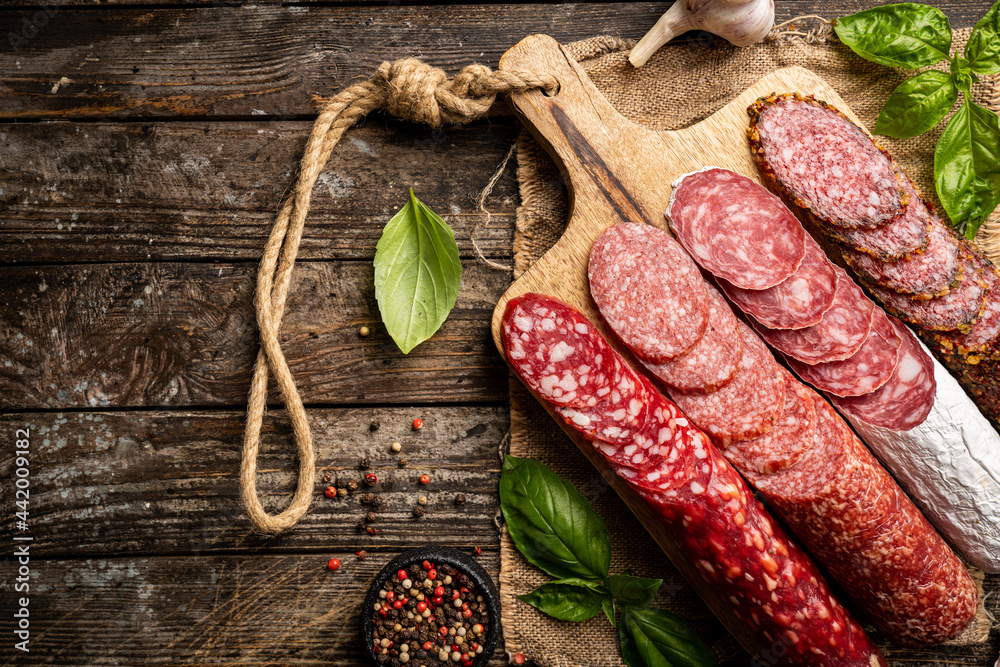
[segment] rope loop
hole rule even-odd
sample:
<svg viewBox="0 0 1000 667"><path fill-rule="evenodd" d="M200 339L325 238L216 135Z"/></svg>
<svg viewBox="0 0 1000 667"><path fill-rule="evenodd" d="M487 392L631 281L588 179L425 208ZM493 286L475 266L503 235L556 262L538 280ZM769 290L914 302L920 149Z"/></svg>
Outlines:
<svg viewBox="0 0 1000 667"><path fill-rule="evenodd" d="M289 529L308 511L315 485L315 453L305 408L280 345L279 332L289 292L292 273L316 180L345 131L370 112L382 108L402 119L438 127L447 124L463 124L486 116L498 95L541 88L551 94L558 90L558 82L553 75L518 71L494 71L478 63L465 67L451 80L443 70L411 58L381 64L373 76L342 91L325 104L311 130L294 187L282 205L265 246L258 273L255 307L261 342L251 383L240 471L240 498L255 531L272 534ZM268 378L273 375L280 390L292 425L299 459L298 481L289 506L278 514L269 514L261 504L256 485L257 463L263 419L266 410Z"/></svg>

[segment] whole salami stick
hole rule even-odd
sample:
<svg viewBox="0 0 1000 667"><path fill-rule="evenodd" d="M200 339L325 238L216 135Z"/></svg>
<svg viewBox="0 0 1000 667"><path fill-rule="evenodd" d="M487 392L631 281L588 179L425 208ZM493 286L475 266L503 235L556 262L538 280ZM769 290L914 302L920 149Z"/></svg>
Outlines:
<svg viewBox="0 0 1000 667"><path fill-rule="evenodd" d="M509 301L502 323L502 341L507 359L518 376L539 398L553 406L571 429L593 444L615 470L653 508L665 528L684 550L702 577L731 602L738 617L767 641L767 664L827 667L874 667L887 664L881 654L833 595L812 561L791 540L754 497L743 480L706 437L608 345L602 336L580 312L555 298L530 293Z"/></svg>
<svg viewBox="0 0 1000 667"><path fill-rule="evenodd" d="M777 364L761 340L742 322L739 329L744 351L739 369L726 385L698 394L670 390L670 395L689 418L719 444L744 454L733 457L747 478L778 511L791 530L832 575L880 630L898 644L934 644L960 634L976 614L977 589L963 566L918 510L825 401L812 392L803 400L799 394L800 384ZM677 275L675 265L659 260L664 254L649 249L656 246L679 246L671 235L647 225L627 223L610 228L595 242L590 261L591 290L597 304L631 300L634 320L641 321L652 313L673 310L673 294L665 293L659 298L634 299L629 285L606 269L626 255L632 264L642 266L643 276ZM682 214L671 220L698 257L709 255L723 233L704 231L697 238L715 237L714 244L695 244ZM608 321L628 346L633 331ZM703 212L713 208L713 201L699 200L690 210ZM727 208L742 208L729 184ZM748 211L745 217L773 223L774 218ZM740 273L750 280L756 279L752 263ZM752 465L746 465L748 449L759 451ZM796 262L788 262L786 278L797 272ZM800 409L800 402L812 400L815 417L808 408ZM719 264L732 268L731 257L722 256ZM781 236L769 233L777 246L783 243ZM816 424L798 428L803 417ZM682 290L698 289L688 282Z"/></svg>

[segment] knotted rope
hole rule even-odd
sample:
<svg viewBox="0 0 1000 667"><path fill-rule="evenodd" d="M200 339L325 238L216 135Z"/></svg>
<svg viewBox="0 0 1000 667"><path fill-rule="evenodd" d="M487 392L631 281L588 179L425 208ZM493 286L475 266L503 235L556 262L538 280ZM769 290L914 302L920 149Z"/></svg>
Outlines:
<svg viewBox="0 0 1000 667"><path fill-rule="evenodd" d="M241 500L255 529L265 533L276 533L292 527L309 509L315 481L315 453L304 406L279 343L278 335L287 299L292 272L316 180L345 131L370 112L383 108L396 117L433 126L468 123L485 116L498 95L540 88L552 93L559 87L555 77L523 71L493 71L482 65L469 65L451 80L443 71L412 58L381 64L373 76L342 91L325 104L309 135L296 183L280 209L264 250L258 273L255 307L261 343L254 370L248 402L248 411L240 473ZM260 502L255 481L262 423L266 407L268 375L274 374L292 423L299 459L298 483L289 506L278 515L268 514Z"/></svg>

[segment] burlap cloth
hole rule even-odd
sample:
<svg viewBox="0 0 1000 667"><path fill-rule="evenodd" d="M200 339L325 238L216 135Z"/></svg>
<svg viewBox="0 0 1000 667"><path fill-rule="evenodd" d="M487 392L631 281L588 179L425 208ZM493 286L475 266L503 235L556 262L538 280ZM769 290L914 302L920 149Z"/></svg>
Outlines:
<svg viewBox="0 0 1000 667"><path fill-rule="evenodd" d="M774 30L766 41L741 50L711 36L682 38L664 47L641 69L633 69L626 60L632 42L613 37L596 37L565 46L615 108L631 120L662 131L681 128L706 118L770 71L795 64L811 69L833 85L869 129L874 126L879 110L893 88L912 73L892 70L858 58L832 34L828 24L805 18L794 25ZM571 482L591 501L610 531L612 547L611 573L629 571L639 576L665 579L655 605L682 615L722 662L747 663L749 659L679 574L629 510L515 377L511 382L511 454L541 461ZM501 591L505 640L508 654L523 653L528 659L547 667L620 666L616 633L602 614L584 623L568 623L549 618L515 598L550 578L522 558L504 531L501 547ZM517 213L514 247L516 278L561 237L569 213L565 186L552 160L525 130L519 138L517 156L521 203ZM945 123L910 141L881 138L925 194L933 197L933 151ZM1000 108L1000 80L991 76L972 89L977 102L995 110ZM1000 221L995 214L976 240L995 257L1000 256ZM970 29L955 32L955 48L963 47Z"/></svg>

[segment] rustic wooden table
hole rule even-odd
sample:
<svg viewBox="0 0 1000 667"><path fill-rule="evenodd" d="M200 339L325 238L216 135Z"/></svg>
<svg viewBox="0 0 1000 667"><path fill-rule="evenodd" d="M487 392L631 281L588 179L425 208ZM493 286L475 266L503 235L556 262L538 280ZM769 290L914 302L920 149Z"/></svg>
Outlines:
<svg viewBox="0 0 1000 667"><path fill-rule="evenodd" d="M256 335L251 303L255 269L276 208L290 183L320 96L328 96L383 61L414 55L452 71L474 60L495 66L501 54L523 36L541 31L565 42L603 33L638 39L667 3L492 4L328 2L92 2L76 0L50 6L17 0L0 9L0 416L3 557L0 664L143 665L147 664L358 665L357 614L364 589L384 563L406 547L428 542L482 550L481 563L497 574L498 447L508 426L506 371L489 338L489 314L512 277L476 260L469 233L480 218L473 200L516 138L519 124L509 116L438 132L376 115L348 134L317 186L282 333L283 345L311 416L321 474L312 510L293 531L271 539L253 535L239 505L236 478ZM375 241L410 186L455 228L465 268L457 307L435 338L403 357L380 326L371 283ZM277 409L266 420L260 479L270 510L282 508L294 484L289 425ZM517 190L513 167L508 167L488 201L493 221L477 238L487 257L510 263ZM377 537L357 530L364 511L357 498L323 499L323 473L347 484L366 455L380 478ZM896 665L992 665L1000 646L997 630L981 647L889 651ZM778 21L810 12L832 17L878 3L866 1L777 0ZM28 430L30 496L26 528L14 514L15 444ZM972 25L991 4L986 0L939 0L955 27ZM30 596L30 654L15 650L14 600ZM30 594L13 592L21 580L13 553L28 545ZM411 510L419 494L429 497L428 513L417 521ZM409 466L399 467L391 442L399 441ZM324 568L331 556L345 563L335 575ZM410 430L415 417L424 419L423 431ZM423 472L433 479L425 488L416 483Z"/></svg>

